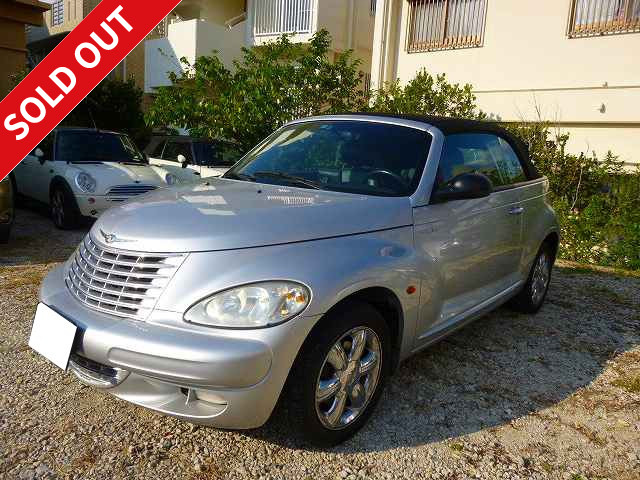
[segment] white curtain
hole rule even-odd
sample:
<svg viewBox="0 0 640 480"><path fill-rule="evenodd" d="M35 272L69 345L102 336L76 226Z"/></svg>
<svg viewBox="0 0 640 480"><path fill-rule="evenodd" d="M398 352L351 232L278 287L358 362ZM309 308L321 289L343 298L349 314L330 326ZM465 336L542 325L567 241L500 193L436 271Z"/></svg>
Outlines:
<svg viewBox="0 0 640 480"><path fill-rule="evenodd" d="M594 25L616 21L636 21L640 20L640 0L631 0L629 6L625 0L577 0L575 15L575 26L583 26Z"/></svg>

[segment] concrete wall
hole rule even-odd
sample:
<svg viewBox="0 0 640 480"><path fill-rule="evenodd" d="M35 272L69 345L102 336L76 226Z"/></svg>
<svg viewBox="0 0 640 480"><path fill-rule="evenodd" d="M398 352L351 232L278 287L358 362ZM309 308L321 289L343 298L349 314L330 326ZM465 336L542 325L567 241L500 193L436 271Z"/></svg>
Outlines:
<svg viewBox="0 0 640 480"><path fill-rule="evenodd" d="M571 0L539 0L535 2L515 2L511 0L488 0L484 46L480 47L409 54L405 48L408 6L407 0L390 0L398 12L391 21L398 29L397 34L390 36L392 55L387 61L384 79L389 80L397 77L404 81L411 79L419 69L425 68L432 73L446 73L450 81L472 84L481 108L496 118L506 121L537 120L541 117L554 122L573 136L569 147L575 151L593 151L602 156L610 149L628 163L640 162L640 33L571 39L566 36Z"/></svg>
<svg viewBox="0 0 640 480"><path fill-rule="evenodd" d="M192 65L198 57L211 54L213 50L217 50L219 56L226 66L230 66L233 60L240 56L240 51L244 43L244 29L241 24L230 30L219 24L213 24L203 20L190 20L172 24L168 27L168 37L145 41L145 76L144 89L146 93L152 93L155 88L171 85L168 76L168 72L179 74L183 72L183 66L179 61L184 56Z"/></svg>

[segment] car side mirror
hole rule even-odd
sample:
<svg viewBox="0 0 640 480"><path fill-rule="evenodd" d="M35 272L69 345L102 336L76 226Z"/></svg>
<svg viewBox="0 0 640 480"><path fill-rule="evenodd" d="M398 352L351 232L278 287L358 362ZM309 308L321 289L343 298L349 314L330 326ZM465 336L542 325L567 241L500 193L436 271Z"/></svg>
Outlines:
<svg viewBox="0 0 640 480"><path fill-rule="evenodd" d="M434 201L438 203L456 200L481 198L489 196L493 191L493 187L491 181L485 175L478 173L464 173L455 177L445 185L434 192L432 197Z"/></svg>
<svg viewBox="0 0 640 480"><path fill-rule="evenodd" d="M177 158L178 162L182 165L182 168L186 168L186 167L188 163L187 159L184 155L180 154L179 154Z"/></svg>
<svg viewBox="0 0 640 480"><path fill-rule="evenodd" d="M36 148L34 152L34 154L42 165L45 161L44 157L44 153L41 148Z"/></svg>

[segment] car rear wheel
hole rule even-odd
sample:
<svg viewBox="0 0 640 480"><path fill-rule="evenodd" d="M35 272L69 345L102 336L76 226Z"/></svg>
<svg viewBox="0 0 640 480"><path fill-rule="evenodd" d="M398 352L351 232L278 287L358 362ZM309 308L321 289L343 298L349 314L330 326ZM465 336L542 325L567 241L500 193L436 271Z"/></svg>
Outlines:
<svg viewBox="0 0 640 480"><path fill-rule="evenodd" d="M389 373L391 346L388 327L378 311L366 303L349 302L325 317L307 340L295 363L287 383L285 399L289 420L293 422L294 433L307 443L320 447L329 447L342 442L354 435L367 421L379 399Z"/></svg>
<svg viewBox="0 0 640 480"><path fill-rule="evenodd" d="M555 257L553 250L549 244L545 243L541 247L534 261L526 283L521 292L509 303L513 308L524 313L536 313L542 307L548 291Z"/></svg>
<svg viewBox="0 0 640 480"><path fill-rule="evenodd" d="M77 227L80 217L74 197L68 189L59 185L54 187L51 193L50 202L51 212L52 218L56 227L63 230L68 230Z"/></svg>

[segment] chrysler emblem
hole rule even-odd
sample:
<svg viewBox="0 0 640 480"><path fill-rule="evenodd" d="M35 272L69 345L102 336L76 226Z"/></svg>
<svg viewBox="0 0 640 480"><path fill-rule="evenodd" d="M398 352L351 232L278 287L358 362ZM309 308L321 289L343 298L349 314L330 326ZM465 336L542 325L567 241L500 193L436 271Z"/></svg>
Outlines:
<svg viewBox="0 0 640 480"><path fill-rule="evenodd" d="M104 241L108 244L114 243L115 242L119 242L128 241L130 240L125 240L118 238L115 234L107 233L100 229L100 233L104 239Z"/></svg>

